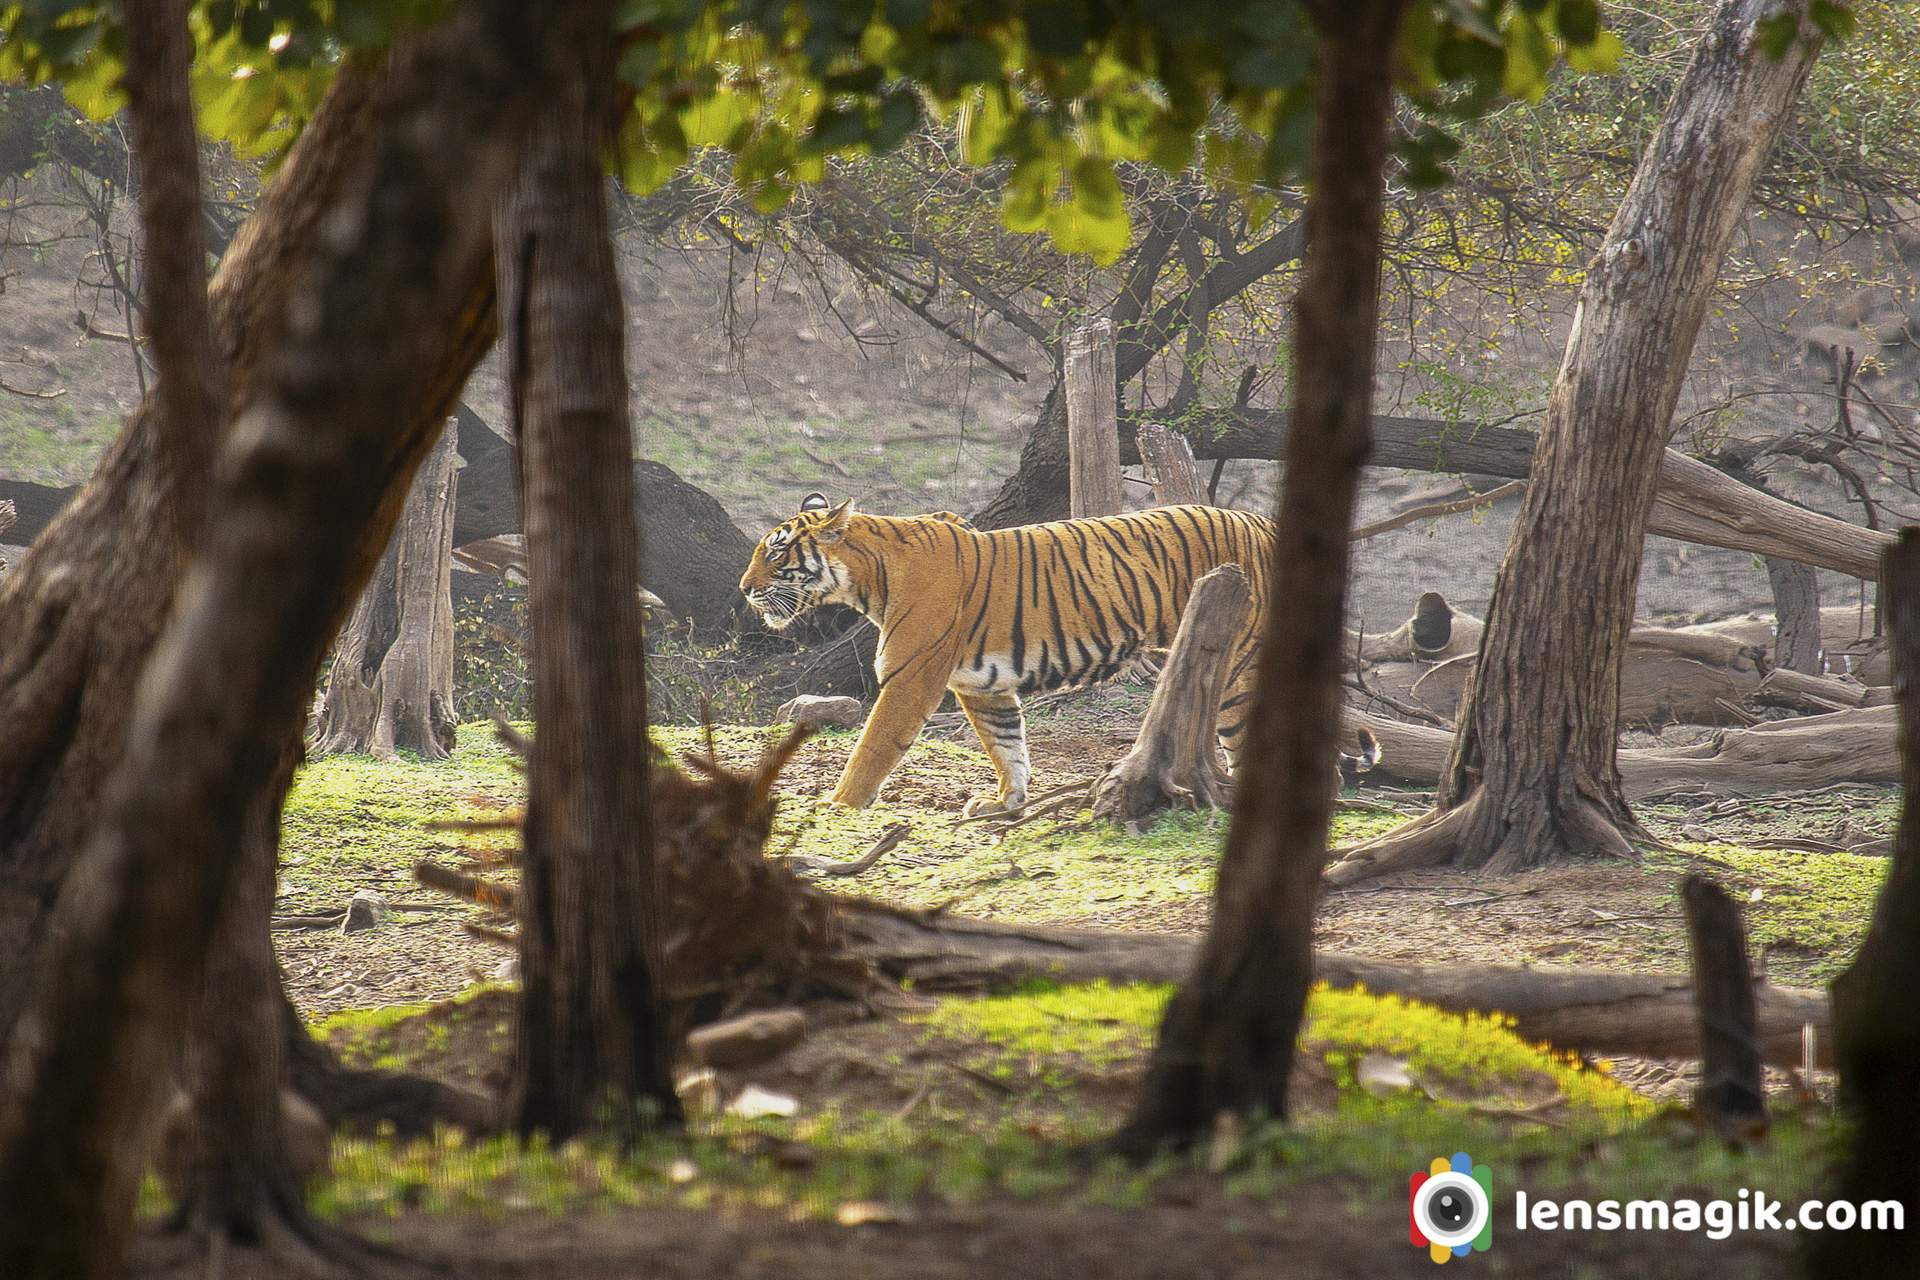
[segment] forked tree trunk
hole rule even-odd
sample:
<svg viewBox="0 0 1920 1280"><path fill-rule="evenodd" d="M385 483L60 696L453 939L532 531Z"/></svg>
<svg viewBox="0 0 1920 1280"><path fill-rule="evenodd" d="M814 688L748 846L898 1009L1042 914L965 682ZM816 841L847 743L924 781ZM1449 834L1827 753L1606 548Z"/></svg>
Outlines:
<svg viewBox="0 0 1920 1280"><path fill-rule="evenodd" d="M456 491L456 432L449 426L417 474L399 525L337 644L315 734L315 754L357 753L390 756L399 748L433 761L451 755L457 722L453 701L453 621L451 559Z"/></svg>
<svg viewBox="0 0 1920 1280"><path fill-rule="evenodd" d="M1404 0L1317 0L1307 6L1319 35L1307 263L1297 303L1295 422L1283 482L1271 580L1271 603L1249 736L1236 781L1233 821L1219 873L1212 924L1191 975L1168 1005L1133 1116L1114 1142L1135 1155L1201 1139L1222 1113L1285 1117L1296 1038L1313 974L1311 925L1333 804L1326 777L1335 752L1349 541L1359 476L1368 453L1379 274L1379 235L1395 38Z"/></svg>
<svg viewBox="0 0 1920 1280"><path fill-rule="evenodd" d="M165 458L177 435L166 400L158 392L136 409L83 490L0 580L0 777L0 936L18 941L0 953L0 1035L12 1024L23 1002L26 964L47 908L100 807L101 785L119 759L138 678L168 612L186 550L178 534L208 478ZM235 412L253 400L271 358L280 346L293 293L314 265L320 221L339 203L382 135L379 93L408 93L427 69L420 57L402 51L384 77L344 68L208 287L215 345L224 357L227 405ZM491 261L477 254L469 293L431 323L443 349L436 377L392 411L401 438L438 421L492 340Z"/></svg>
<svg viewBox="0 0 1920 1280"><path fill-rule="evenodd" d="M529 596L536 732L532 744L519 912L522 981L508 1106L519 1129L559 1140L604 1127L629 1136L645 1124L680 1118L671 1072L650 797L642 622L636 587L640 561L634 506L623 311L599 159L612 89L612 55L603 41L582 41L570 84L543 116L500 215L498 238L530 565Z"/></svg>
<svg viewBox="0 0 1920 1280"><path fill-rule="evenodd" d="M1920 988L1920 530L1908 527L1885 559L1881 576L1899 694L1902 808L1889 871L1877 898L1868 932L1852 965L1832 985L1832 1003L1842 1102L1854 1113L1852 1150L1836 1194L1853 1201L1894 1200L1913 1210L1913 1153L1920 1144L1920 1092L1914 1085L1915 1064L1920 1062L1920 1022L1913 1017L1913 993ZM1825 1280L1920 1273L1920 1231L1909 1221L1904 1231L1822 1231L1814 1242L1812 1274Z"/></svg>
<svg viewBox="0 0 1920 1280"><path fill-rule="evenodd" d="M1566 350L1534 456L1532 473L1491 598L1477 664L1433 813L1377 843L1369 858L1377 871L1404 859L1510 871L1577 853L1625 854L1641 831L1627 804L1615 758L1621 682L1649 513L1659 484L1674 408L1726 246L1741 222L1755 176L1795 102L1818 47L1810 25L1779 61L1764 52L1761 26L1778 12L1805 15L1805 0L1723 0L1711 18L1580 293Z"/></svg>
<svg viewBox="0 0 1920 1280"><path fill-rule="evenodd" d="M35 967L41 976L9 1042L0 1107L0 1267L10 1277L84 1280L116 1270L163 1089L176 1060L222 902L244 857L246 821L272 787L284 747L299 732L314 672L398 517L411 476L453 403L447 321L486 296L473 283L491 248L487 215L534 104L544 99L551 19L545 8L494 0L462 8L444 33L416 48L417 76L391 78L371 117L383 123L370 160L327 208L299 294L278 299L291 318L281 348L231 432L202 545L153 659L139 681L120 762L108 777L95 830L62 883ZM429 417L411 413L433 387L445 392Z"/></svg>
<svg viewBox="0 0 1920 1280"><path fill-rule="evenodd" d="M1232 789L1221 763L1216 728L1231 649L1251 603L1246 573L1237 565L1227 565L1207 573L1195 582L1176 636L1132 749L1096 780L1091 791L1093 816L1118 822L1135 831L1147 819L1168 808L1225 808Z"/></svg>

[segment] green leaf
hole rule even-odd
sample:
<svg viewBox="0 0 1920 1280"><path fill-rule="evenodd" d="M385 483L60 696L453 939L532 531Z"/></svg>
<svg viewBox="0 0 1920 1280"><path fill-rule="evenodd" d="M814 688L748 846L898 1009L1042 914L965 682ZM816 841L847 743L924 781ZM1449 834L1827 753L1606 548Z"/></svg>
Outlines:
<svg viewBox="0 0 1920 1280"><path fill-rule="evenodd" d="M1531 102L1539 102L1545 93L1549 73L1555 60L1554 50L1543 27L1530 14L1518 13L1511 24L1506 45L1502 88L1509 96Z"/></svg>
<svg viewBox="0 0 1920 1280"><path fill-rule="evenodd" d="M1847 39L1856 32L1858 25L1858 16L1850 5L1832 0L1811 0L1808 16L1815 26L1831 39L1838 41Z"/></svg>
<svg viewBox="0 0 1920 1280"><path fill-rule="evenodd" d="M1615 32L1602 30L1593 41L1583 46L1568 46L1565 55L1569 69L1583 73L1612 74L1617 72L1624 47L1622 40Z"/></svg>
<svg viewBox="0 0 1920 1280"><path fill-rule="evenodd" d="M1771 59L1777 61L1783 58L1791 47L1798 34L1798 16L1788 11L1760 20L1756 28L1764 52Z"/></svg>
<svg viewBox="0 0 1920 1280"><path fill-rule="evenodd" d="M1600 34L1600 13L1596 0L1561 0L1555 10L1555 26L1562 40L1570 47L1590 46Z"/></svg>
<svg viewBox="0 0 1920 1280"><path fill-rule="evenodd" d="M1032 232L1041 229L1045 224L1051 194L1058 181L1058 169L1049 161L1033 159L1017 164L1010 174L1002 197L1001 220L1008 229L1017 232Z"/></svg>

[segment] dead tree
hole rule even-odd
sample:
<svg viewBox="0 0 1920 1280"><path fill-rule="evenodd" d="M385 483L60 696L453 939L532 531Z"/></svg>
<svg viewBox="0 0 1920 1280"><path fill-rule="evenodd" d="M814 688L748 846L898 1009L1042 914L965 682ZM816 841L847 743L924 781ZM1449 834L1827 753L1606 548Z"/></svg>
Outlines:
<svg viewBox="0 0 1920 1280"><path fill-rule="evenodd" d="M1920 1136L1920 1093L1913 1088L1914 1064L1920 1060L1920 1023L1913 1017L1912 996L1920 987L1920 530L1908 528L1887 556L1881 578L1897 676L1902 805L1889 872L1877 897L1869 930L1853 963L1833 984L1834 1025L1842 1101L1854 1114L1852 1148L1837 1193L1860 1204L1870 1200L1911 1201L1912 1155ZM1914 1227L1901 1231L1822 1231L1814 1248L1812 1273L1827 1280L1914 1273L1920 1262Z"/></svg>
<svg viewBox="0 0 1920 1280"><path fill-rule="evenodd" d="M1381 226L1394 38L1405 0L1315 0L1305 6L1318 34L1308 262L1297 302L1295 414L1273 549L1270 620L1259 658L1258 683L1210 927L1192 972L1167 1007L1133 1114L1114 1142L1134 1155L1192 1142L1208 1132L1221 1112L1285 1117L1297 1035L1312 977L1312 916L1333 807L1326 773L1335 751L1349 543L1360 471L1367 458L1379 284Z"/></svg>
<svg viewBox="0 0 1920 1280"><path fill-rule="evenodd" d="M451 575L456 474L456 433L449 427L419 470L395 533L336 646L315 735L315 754L357 753L390 756L397 748L434 761L451 755L457 723L453 702L453 614Z"/></svg>
<svg viewBox="0 0 1920 1280"><path fill-rule="evenodd" d="M660 898L655 862L641 610L634 588L639 575L622 302L599 159L612 100L614 50L591 28L581 28L575 67L567 85L544 112L499 216L501 286L526 516L535 715L520 899L521 989L508 1108L522 1133L543 1132L556 1142L603 1126L629 1136L644 1124L678 1120L663 976Z"/></svg>
<svg viewBox="0 0 1920 1280"><path fill-rule="evenodd" d="M1137 433L1137 445L1152 486L1156 505L1202 504L1207 501L1206 489L1201 482L1192 449L1184 437L1159 424L1147 423L1140 426Z"/></svg>
<svg viewBox="0 0 1920 1280"><path fill-rule="evenodd" d="M368 162L321 211L328 231L308 246L310 270L287 296L284 340L234 424L191 575L135 695L119 763L109 772L93 833L63 880L35 965L42 976L12 1031L0 1120L0 1269L22 1278L111 1275L125 1244L149 1139L227 891L244 856L245 826L304 717L313 675L397 519L410 478L452 405L443 321L474 305L473 269L491 250L487 213L534 106L548 97L552 17L548 8L496 1L462 8L440 34L415 50L422 73L368 104L382 124ZM407 420L427 387L445 392L425 421Z"/></svg>
<svg viewBox="0 0 1920 1280"><path fill-rule="evenodd" d="M1115 515L1124 510L1117 430L1117 384L1114 371L1114 337L1111 323L1101 319L1074 333L1067 344L1062 385L1067 407L1070 459L1070 514L1074 517Z"/></svg>
<svg viewBox="0 0 1920 1280"><path fill-rule="evenodd" d="M1648 519L1655 500L1686 362L1707 309L1726 246L1741 222L1755 175L1791 110L1819 47L1815 35L1798 36L1779 60L1767 54L1759 27L1782 10L1775 0L1724 0L1711 18L1583 287L1527 488L1488 608L1489 621L1434 812L1376 843L1368 855L1373 870L1439 861L1502 872L1537 865L1574 853L1626 853L1641 830L1628 805L1616 761L1620 686ZM1804 2L1784 9L1805 18Z"/></svg>
<svg viewBox="0 0 1920 1280"><path fill-rule="evenodd" d="M1698 1118L1729 1139L1750 1138L1765 1130L1766 1118L1754 983L1739 908L1725 890L1700 875L1687 875L1681 887L1688 928L1695 1009L1699 1027L1701 1070L1693 1105Z"/></svg>
<svg viewBox="0 0 1920 1280"><path fill-rule="evenodd" d="M1226 659L1251 603L1247 576L1240 567L1228 564L1197 579L1133 748L1092 785L1092 813L1136 830L1150 816L1169 808L1224 808L1232 792L1219 756L1216 725L1227 672Z"/></svg>
<svg viewBox="0 0 1920 1280"><path fill-rule="evenodd" d="M1812 566L1778 557L1768 557L1765 564L1775 605L1776 627L1773 661L1780 669L1817 676L1822 670L1821 612L1817 572Z"/></svg>

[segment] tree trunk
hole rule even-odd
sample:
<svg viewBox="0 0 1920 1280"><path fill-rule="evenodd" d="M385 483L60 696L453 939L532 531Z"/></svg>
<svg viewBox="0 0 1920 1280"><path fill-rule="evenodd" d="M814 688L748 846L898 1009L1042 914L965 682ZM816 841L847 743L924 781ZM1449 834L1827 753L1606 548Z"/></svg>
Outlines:
<svg viewBox="0 0 1920 1280"><path fill-rule="evenodd" d="M1070 461L1070 515L1074 518L1111 516L1125 510L1119 459L1117 394L1113 333L1110 322L1099 320L1075 332L1068 341L1062 385L1067 407Z"/></svg>
<svg viewBox="0 0 1920 1280"><path fill-rule="evenodd" d="M487 214L527 118L546 92L547 9L499 0L462 8L445 31L415 47L413 75L392 75L366 117L380 122L370 160L313 214L327 229L314 237L298 293L269 295L289 318L279 352L261 367L258 393L235 422L207 511L215 513L153 659L138 682L118 764L108 774L94 832L60 885L27 1008L13 1028L0 1104L0 1266L9 1276L79 1278L111 1274L123 1250L160 1095L174 1064L222 903L244 858L245 830L304 716L314 671L397 520L410 479L458 391L448 375L467 329L448 322L479 305L490 244ZM33 574L42 589L57 591L73 574ZM153 537L151 528L128 526L128 541ZM438 390L432 414L415 413Z"/></svg>
<svg viewBox="0 0 1920 1280"><path fill-rule="evenodd" d="M268 926L273 903L284 796L299 758L297 743L290 746L263 796L245 819L240 859L208 952L204 996L193 1020L185 1062L185 1091L181 1113L162 1135L159 1162L176 1208L172 1225L210 1252L234 1245L267 1251L279 1265L297 1258L312 1267L353 1252L345 1236L308 1215L304 1183L326 1170L330 1132L323 1113L288 1089L287 1039L281 1013L285 1003Z"/></svg>
<svg viewBox="0 0 1920 1280"><path fill-rule="evenodd" d="M530 566L529 597L536 734L532 743L519 911L522 985L509 1106L519 1130L562 1140L608 1126L624 1137L651 1123L680 1118L671 1073L650 794L642 621L636 592L640 560L634 505L623 311L599 158L612 88L613 54L604 41L582 43L569 86L542 117L499 220L502 312L510 317L510 377L520 446Z"/></svg>
<svg viewBox="0 0 1920 1280"><path fill-rule="evenodd" d="M1699 1027L1701 1070L1693 1101L1696 1115L1729 1139L1752 1138L1765 1134L1766 1112L1754 982L1738 905L1722 888L1702 876L1688 874L1681 886L1688 927L1695 1008Z"/></svg>
<svg viewBox="0 0 1920 1280"><path fill-rule="evenodd" d="M25 966L45 910L98 810L102 782L118 761L139 676L172 602L184 549L175 512L198 500L179 486L206 483L160 461L173 432L158 394L137 408L85 487L0 582L0 760L0 935L20 942L0 957L0 1030L11 1026L22 1004ZM208 288L216 344L224 356L228 408L236 411L250 402L282 338L292 292L314 267L319 223L340 201L382 135L381 94L416 92L427 60L402 52L383 81L349 68L343 70ZM480 253L470 265L470 291L431 323L444 349L434 382L420 386L396 413L404 438L438 420L493 338L489 257Z"/></svg>
<svg viewBox="0 0 1920 1280"><path fill-rule="evenodd" d="M1201 483L1192 449L1184 437L1159 424L1145 423L1137 431L1138 450L1149 474L1156 506L1206 503L1206 491Z"/></svg>
<svg viewBox="0 0 1920 1280"><path fill-rule="evenodd" d="M1775 607L1776 627L1773 660L1777 668L1816 676L1822 672L1822 633L1817 572L1812 566L1778 557L1768 557L1766 566Z"/></svg>
<svg viewBox="0 0 1920 1280"><path fill-rule="evenodd" d="M1273 551L1270 620L1260 653L1258 685L1210 927L1193 971L1168 1006L1133 1115L1114 1142L1135 1155L1202 1139L1221 1114L1286 1116L1295 1043L1312 977L1312 918L1334 801L1325 780L1335 754L1349 541L1359 476L1368 454L1380 259L1379 246L1394 42L1404 0L1320 0L1307 6L1318 32L1318 67L1306 271L1297 301L1295 411Z"/></svg>
<svg viewBox="0 0 1920 1280"><path fill-rule="evenodd" d="M1615 757L1622 667L1632 623L1645 533L1664 461L1674 407L1727 243L1740 223L1755 175L1787 117L1814 58L1815 38L1798 39L1778 62L1762 49L1761 24L1781 9L1776 0L1722 0L1624 199L1581 294L1519 515L1494 587L1475 671L1434 813L1381 840L1371 865L1390 868L1396 850L1417 863L1436 859L1503 873L1578 853L1625 854L1641 831L1628 806Z"/></svg>
<svg viewBox="0 0 1920 1280"><path fill-rule="evenodd" d="M1092 814L1137 830L1146 819L1170 807L1223 808L1230 797L1230 784L1220 761L1216 727L1227 674L1227 659L1251 601L1245 572L1237 565L1227 565L1203 575L1194 585L1173 644L1132 749L1093 784Z"/></svg>
<svg viewBox="0 0 1920 1280"><path fill-rule="evenodd" d="M455 468L456 433L448 427L417 474L398 527L335 649L328 686L318 719L315 754L355 753L391 756L397 748L433 761L451 755L457 722L453 700L453 612L451 586L453 511L458 480Z"/></svg>
<svg viewBox="0 0 1920 1280"><path fill-rule="evenodd" d="M1920 1061L1920 1022L1913 1017L1912 996L1920 987L1920 530L1907 528L1886 558L1881 579L1887 588L1886 611L1897 675L1902 804L1889 873L1876 901L1868 933L1852 965L1833 983L1834 1024L1842 1100L1854 1114L1852 1149L1837 1194L1857 1203L1886 1199L1912 1204L1912 1155L1920 1138L1920 1092L1914 1089L1914 1064ZM1910 1275L1920 1271L1920 1235L1910 1223L1904 1231L1822 1231L1814 1244L1812 1273L1824 1280L1850 1280L1858 1276Z"/></svg>

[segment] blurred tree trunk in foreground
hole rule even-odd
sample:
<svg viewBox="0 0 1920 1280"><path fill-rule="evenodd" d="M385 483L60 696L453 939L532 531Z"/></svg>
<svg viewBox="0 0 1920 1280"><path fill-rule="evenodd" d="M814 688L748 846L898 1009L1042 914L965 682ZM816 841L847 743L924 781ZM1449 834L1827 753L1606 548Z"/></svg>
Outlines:
<svg viewBox="0 0 1920 1280"><path fill-rule="evenodd" d="M390 756L398 748L432 761L451 755L457 723L453 700L453 612L451 584L454 513L457 487L456 432L449 426L415 478L401 521L337 644L315 734L315 754L357 753Z"/></svg>
<svg viewBox="0 0 1920 1280"><path fill-rule="evenodd" d="M1380 258L1379 245L1396 31L1405 0L1315 0L1306 6L1320 39L1305 276L1298 297L1296 401L1273 551L1272 598L1247 746L1235 782L1233 819L1215 893L1214 918L1192 972L1168 1006L1133 1115L1115 1143L1135 1155L1204 1138L1223 1114L1285 1117L1295 1045L1312 977L1311 925L1334 801L1326 781L1335 757L1351 524L1361 468L1368 457Z"/></svg>
<svg viewBox="0 0 1920 1280"><path fill-rule="evenodd" d="M521 994L508 1108L523 1133L543 1132L556 1142L604 1126L627 1135L650 1121L677 1121L679 1113L670 1067L649 779L653 755L648 736L629 402L624 361L624 312L599 160L613 87L613 52L583 39L573 81L540 117L515 182L502 204L496 235L529 555L529 605L536 733L531 748L520 901Z"/></svg>
<svg viewBox="0 0 1920 1280"><path fill-rule="evenodd" d="M1868 933L1853 963L1831 986L1842 1102L1854 1112L1853 1149L1836 1194L1859 1205L1872 1199L1904 1203L1910 1213L1920 1208L1913 1195L1913 1153L1920 1144L1920 1091L1915 1088L1915 1066L1920 1063L1920 1025L1912 1014L1912 993L1920 988L1920 529L1906 528L1885 558L1882 577L1899 700L1902 767L1902 806L1889 872L1877 899ZM1908 1223L1904 1231L1824 1231L1814 1240L1812 1273L1824 1280L1920 1273L1920 1224Z"/></svg>

